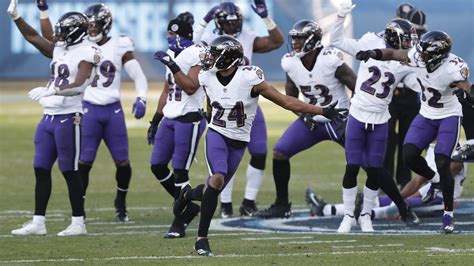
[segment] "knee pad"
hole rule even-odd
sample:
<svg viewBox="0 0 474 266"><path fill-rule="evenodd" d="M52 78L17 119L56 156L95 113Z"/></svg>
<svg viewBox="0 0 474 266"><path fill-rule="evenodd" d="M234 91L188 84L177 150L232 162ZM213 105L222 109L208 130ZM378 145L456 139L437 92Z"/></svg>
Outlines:
<svg viewBox="0 0 474 266"><path fill-rule="evenodd" d="M255 154L251 156L250 165L255 168L260 170L264 170L265 169L266 161L266 154Z"/></svg>
<svg viewBox="0 0 474 266"><path fill-rule="evenodd" d="M117 167L122 167L130 165L130 164L129 160L118 160L120 161L115 161L116 168Z"/></svg>
<svg viewBox="0 0 474 266"><path fill-rule="evenodd" d="M155 165L151 165L151 170L155 176L158 180L158 181L163 182L170 176L170 171L167 166L168 165L160 164L153 164Z"/></svg>
<svg viewBox="0 0 474 266"><path fill-rule="evenodd" d="M280 160L288 160L289 158L289 157L285 155L280 152L277 151L273 151L273 159Z"/></svg>
<svg viewBox="0 0 474 266"><path fill-rule="evenodd" d="M188 170L184 169L174 169L175 183L176 184L180 184L187 183L189 181Z"/></svg>
<svg viewBox="0 0 474 266"><path fill-rule="evenodd" d="M349 164L347 166L346 164L346 169L345 174L343 180L343 187L346 188L352 188L356 186L357 186L357 177L360 167L361 166Z"/></svg>
<svg viewBox="0 0 474 266"><path fill-rule="evenodd" d="M422 151L416 145L412 144L405 144L403 147L402 154L403 160L406 165L411 166L414 162L417 157L420 156L420 155Z"/></svg>
<svg viewBox="0 0 474 266"><path fill-rule="evenodd" d="M451 160L449 157L442 154L435 154L435 162L438 169L439 170L444 169L442 170L449 169L450 169L450 164Z"/></svg>

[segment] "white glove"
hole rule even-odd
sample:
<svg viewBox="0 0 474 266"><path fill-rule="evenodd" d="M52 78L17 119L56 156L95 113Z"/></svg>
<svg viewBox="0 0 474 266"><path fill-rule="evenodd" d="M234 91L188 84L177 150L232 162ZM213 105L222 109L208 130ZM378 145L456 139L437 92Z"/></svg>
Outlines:
<svg viewBox="0 0 474 266"><path fill-rule="evenodd" d="M55 88L38 87L29 91L28 94L29 98L36 101L42 99L40 98L51 96L56 94L57 93L57 89Z"/></svg>
<svg viewBox="0 0 474 266"><path fill-rule="evenodd" d="M18 0L11 0L10 4L7 10L7 12L11 17L14 20L18 19L20 17L17 10L18 2Z"/></svg>
<svg viewBox="0 0 474 266"><path fill-rule="evenodd" d="M355 8L356 5L354 4L352 4L352 0L340 0L340 4L337 15L342 18L344 18L348 15L346 14L350 14L353 8Z"/></svg>

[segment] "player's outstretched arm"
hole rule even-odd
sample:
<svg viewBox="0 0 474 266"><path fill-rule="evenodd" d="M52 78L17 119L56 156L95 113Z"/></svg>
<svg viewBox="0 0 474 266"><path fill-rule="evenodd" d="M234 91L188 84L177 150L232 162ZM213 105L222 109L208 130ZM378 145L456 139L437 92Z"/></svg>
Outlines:
<svg viewBox="0 0 474 266"><path fill-rule="evenodd" d="M25 39L34 46L44 55L49 58L52 58L54 48L54 44L50 41L45 38L40 36L37 31L33 28L20 17L17 8L18 4L17 0L11 0L9 7L8 6L7 12L11 17Z"/></svg>
<svg viewBox="0 0 474 266"><path fill-rule="evenodd" d="M193 42L197 44L201 43L201 40L206 28L208 24L214 17L215 12L220 8L220 5L215 5L208 11L201 22L196 26L194 31L193 34Z"/></svg>
<svg viewBox="0 0 474 266"><path fill-rule="evenodd" d="M266 5L265 0L254 0L254 5L251 6L255 13L262 18L267 28L269 36L256 37L254 41L253 48L254 52L259 53L263 53L271 51L278 48L282 46L284 42L284 38L282 33L280 29L279 29L277 25L268 14L268 10Z"/></svg>
<svg viewBox="0 0 474 266"><path fill-rule="evenodd" d="M353 5L351 0L341 0L337 15L337 18L330 31L330 42L332 46L336 47L349 54L353 56L360 50L358 41L354 39L350 38L346 38L344 34L344 24L346 16L350 14L355 5Z"/></svg>
<svg viewBox="0 0 474 266"><path fill-rule="evenodd" d="M392 49L388 48L390 49L376 49L370 50L360 51L356 54L356 58L357 60L366 61L370 59L371 58L376 60L385 61L392 61L390 60L397 61L407 64L411 62L408 56L408 50L398 50Z"/></svg>
<svg viewBox="0 0 474 266"><path fill-rule="evenodd" d="M154 54L154 58L162 63L168 67L173 74L176 82L180 87L184 91L189 95L193 94L200 88L198 77L199 72L202 68L200 66L196 65L190 68L187 75L184 74L176 63L166 52L162 51L158 51Z"/></svg>
<svg viewBox="0 0 474 266"><path fill-rule="evenodd" d="M36 0L36 2L37 6L40 11L40 25L42 36L48 40L52 42L53 42L53 28L51 22L49 18L48 9L49 8L47 0Z"/></svg>

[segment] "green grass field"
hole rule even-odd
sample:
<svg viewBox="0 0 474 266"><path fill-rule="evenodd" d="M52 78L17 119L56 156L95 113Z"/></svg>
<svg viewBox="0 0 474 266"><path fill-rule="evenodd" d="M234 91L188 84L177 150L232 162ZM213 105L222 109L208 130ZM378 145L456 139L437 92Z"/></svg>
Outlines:
<svg viewBox="0 0 474 266"><path fill-rule="evenodd" d="M124 93L123 107L126 112L130 145L130 156L133 172L133 176L128 196L129 215L133 222L126 224L118 224L114 222L113 200L115 196L115 169L106 147L102 144L92 172L86 202L88 236L61 238L55 235L70 223L70 210L66 185L56 165L53 172L53 191L49 203L46 223L48 235L44 237L11 237L10 231L17 228L31 218L34 206L33 139L36 125L42 113L40 105L27 99L27 89L42 85L43 81L26 83L2 82L0 113L0 168L0 263L27 263L60 264L71 263L136 265L145 263L162 264L197 264L214 265L237 264L252 265L275 264L279 265L354 264L440 264L471 265L474 258L474 235L434 235L412 236L350 235L309 235L282 233L258 233L243 231L228 232L210 231L210 245L216 257L204 258L196 256L193 249L197 227L196 219L190 226L185 239L167 240L162 237L171 221L171 199L151 173L148 162L152 147L146 144L146 131L156 105L160 84L151 83L146 119L136 120L132 117L131 108L134 92L128 88ZM290 199L295 209L304 209L304 189L309 184L329 202L341 202L341 187L345 161L343 150L335 143L325 142L294 157L291 161ZM265 101L261 101L267 122L270 150L284 130L296 118L293 114ZM257 201L260 208L267 207L274 199L275 192L271 169L271 152L267 159L267 169L264 182ZM207 170L201 145L190 173L192 185L197 185L207 179ZM244 173L250 157L246 155L238 172L234 190L234 214L242 200L245 183ZM474 198L473 166L465 182L463 197ZM365 177L362 171L358 183L363 183Z"/></svg>

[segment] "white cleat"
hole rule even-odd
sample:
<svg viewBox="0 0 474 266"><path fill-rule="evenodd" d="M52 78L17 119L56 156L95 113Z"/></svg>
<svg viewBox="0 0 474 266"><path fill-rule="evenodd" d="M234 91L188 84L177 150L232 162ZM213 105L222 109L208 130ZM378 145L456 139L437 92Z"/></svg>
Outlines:
<svg viewBox="0 0 474 266"><path fill-rule="evenodd" d="M337 231L337 233L348 233L351 231L352 227L356 225L356 221L354 217L348 214L346 214L343 219Z"/></svg>
<svg viewBox="0 0 474 266"><path fill-rule="evenodd" d="M360 227L362 232L374 232L374 230L372 224L371 215L368 213L363 213L365 214L361 214L358 220Z"/></svg>
<svg viewBox="0 0 474 266"><path fill-rule="evenodd" d="M15 230L11 230L11 234L17 236L37 235L46 235L47 233L44 223L42 226L32 221L30 221L26 223L20 228Z"/></svg>
<svg viewBox="0 0 474 266"><path fill-rule="evenodd" d="M86 227L85 224L75 223L71 223L66 229L62 231L57 234L59 236L69 236L86 235L87 233Z"/></svg>

